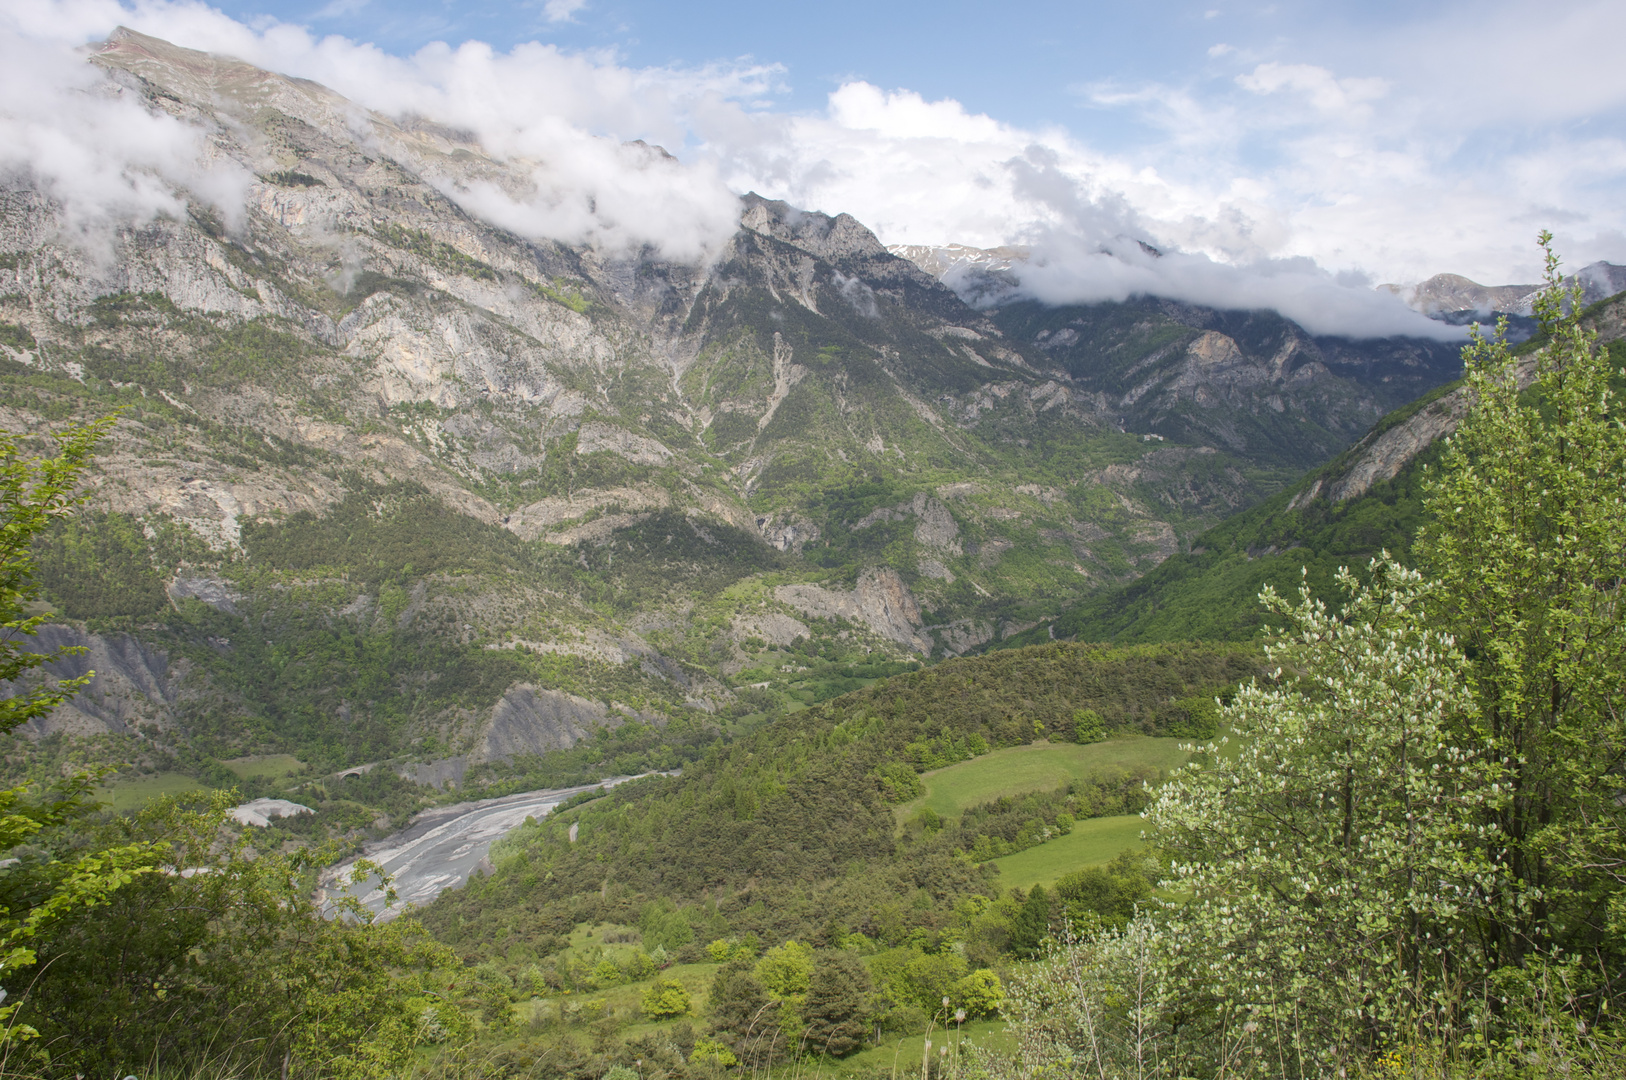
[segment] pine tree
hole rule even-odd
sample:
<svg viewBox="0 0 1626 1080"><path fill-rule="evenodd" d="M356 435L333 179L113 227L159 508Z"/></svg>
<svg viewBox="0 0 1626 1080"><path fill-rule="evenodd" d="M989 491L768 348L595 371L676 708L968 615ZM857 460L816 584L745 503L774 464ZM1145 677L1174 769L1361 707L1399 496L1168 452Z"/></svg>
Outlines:
<svg viewBox="0 0 1626 1080"><path fill-rule="evenodd" d="M873 1009L872 1003L874 988L867 969L855 954L841 950L820 952L816 957L802 1011L804 1023L804 1045L807 1051L837 1057L844 1057L862 1048Z"/></svg>

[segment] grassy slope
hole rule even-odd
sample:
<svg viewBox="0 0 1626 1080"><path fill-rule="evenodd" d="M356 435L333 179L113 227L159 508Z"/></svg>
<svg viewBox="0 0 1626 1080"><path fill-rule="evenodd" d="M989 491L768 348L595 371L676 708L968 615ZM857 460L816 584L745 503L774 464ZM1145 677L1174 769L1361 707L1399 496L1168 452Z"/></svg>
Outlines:
<svg viewBox="0 0 1626 1080"><path fill-rule="evenodd" d="M201 789L204 785L191 776L174 772L163 772L117 783L111 787L97 789L96 793L98 800L107 804L112 810L121 812L137 809L153 799L166 795L174 795Z"/></svg>
<svg viewBox="0 0 1626 1080"><path fill-rule="evenodd" d="M1049 885L1066 874L1085 867L1108 863L1127 848L1140 847L1146 823L1139 815L1123 815L1085 820L1076 824L1070 834L995 861L1000 873L997 880L1000 887L1028 889L1037 884Z"/></svg>
<svg viewBox="0 0 1626 1080"><path fill-rule="evenodd" d="M1170 738L1133 738L1090 744L1040 743L994 751L979 758L922 774L927 793L897 808L899 823L908 821L926 807L945 817L957 816L967 808L1003 797L1060 787L1102 769L1145 765L1161 770L1176 767L1189 757L1181 748L1187 741ZM1089 819L1077 823L1070 834L995 861L998 887L1029 889L1035 884L1049 884L1070 871L1108 862L1126 848L1139 846L1144 823L1138 814Z"/></svg>
<svg viewBox="0 0 1626 1080"><path fill-rule="evenodd" d="M1188 755L1180 748L1187 740L1172 738L1131 738L1088 744L1042 742L994 751L980 757L921 775L927 794L898 807L899 821L913 817L924 806L945 817L956 817L967 808L1007 796L1059 787L1101 769L1145 765L1162 770L1182 764Z"/></svg>

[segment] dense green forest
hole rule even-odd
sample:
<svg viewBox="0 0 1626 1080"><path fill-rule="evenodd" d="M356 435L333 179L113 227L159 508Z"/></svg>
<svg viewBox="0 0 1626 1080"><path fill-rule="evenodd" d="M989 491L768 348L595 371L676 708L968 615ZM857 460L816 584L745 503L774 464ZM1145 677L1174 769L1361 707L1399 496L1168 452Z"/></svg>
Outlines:
<svg viewBox="0 0 1626 1080"><path fill-rule="evenodd" d="M898 944L914 930L939 932L964 896L1001 891L970 857L983 836L1010 842L1027 826L1030 836L1055 828L1056 815L1134 813L1141 778L1108 773L1046 798L981 808L948 828L898 829L891 806L918 793L916 774L998 748L1034 742L1148 735L1214 736L1214 698L1257 670L1257 655L1244 647L1181 645L1116 649L1059 643L937 665L796 713L711 749L676 778L625 785L606 798L515 831L495 851L496 875L449 894L422 915L440 938L487 960L513 955L529 962L587 905L612 904L623 920L655 900L681 905L675 915L770 940L797 938L832 946L853 932ZM1096 788L1117 788L1112 798L1099 798ZM909 897L905 912L886 914Z"/></svg>

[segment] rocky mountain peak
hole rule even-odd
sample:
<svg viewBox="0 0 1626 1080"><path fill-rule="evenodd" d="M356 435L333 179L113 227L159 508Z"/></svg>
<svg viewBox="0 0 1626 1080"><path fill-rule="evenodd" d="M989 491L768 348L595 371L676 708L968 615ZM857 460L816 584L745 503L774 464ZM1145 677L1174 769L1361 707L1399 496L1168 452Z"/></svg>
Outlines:
<svg viewBox="0 0 1626 1080"><path fill-rule="evenodd" d="M1480 315L1499 313L1529 317L1533 312L1533 302L1541 287L1535 284L1486 286L1460 275L1443 272L1415 285L1385 284L1378 287L1396 294L1416 310L1433 317L1469 312ZM1570 280L1578 282L1583 290L1583 304L1592 304L1626 290L1626 267L1600 261L1588 265L1573 274Z"/></svg>

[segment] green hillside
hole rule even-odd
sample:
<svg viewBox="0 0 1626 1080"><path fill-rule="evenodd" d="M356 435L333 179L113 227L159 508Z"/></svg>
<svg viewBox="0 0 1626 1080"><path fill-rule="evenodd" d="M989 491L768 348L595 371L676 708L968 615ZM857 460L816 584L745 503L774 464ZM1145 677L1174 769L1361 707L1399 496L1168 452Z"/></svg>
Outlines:
<svg viewBox="0 0 1626 1080"><path fill-rule="evenodd" d="M1157 771L1178 767L1188 756L1181 748L1188 739L1140 737L1084 744L1043 742L992 751L977 758L922 774L923 795L897 807L901 820L907 820L926 807L943 818L958 817L965 809L1000 798L1057 788L1105 770L1147 767Z"/></svg>
<svg viewBox="0 0 1626 1080"><path fill-rule="evenodd" d="M1437 464L1443 448L1432 442L1406 461L1392 478L1377 482L1359 496L1338 502L1319 492L1347 474L1378 437L1405 424L1458 387L1452 382L1385 416L1360 444L1310 472L1289 489L1197 535L1188 551L1172 557L1139 579L1093 595L1051 623L1016 636L996 647L1018 647L1049 636L1087 641L1145 642L1167 640L1247 641L1256 637L1266 624L1256 596L1268 584L1284 595L1295 595L1303 583L1321 598L1335 595L1334 576L1342 566L1358 569L1384 549L1406 562L1416 533L1426 522L1423 504L1425 471ZM1597 330L1618 373L1626 358L1626 341L1620 340L1620 318L1626 299L1615 297L1590 306L1582 317ZM1517 348L1522 355L1541 347L1543 339L1533 338Z"/></svg>
<svg viewBox="0 0 1626 1080"><path fill-rule="evenodd" d="M1255 652L1232 646L1170 645L1122 648L1056 643L949 662L881 683L776 721L710 750L679 777L626 784L609 797L516 830L494 850L495 875L443 896L421 914L437 935L477 958L541 959L570 926L590 917L662 927L655 935L669 941L754 933L765 943L793 938L831 943L855 933L897 945L916 931L937 935L954 926L959 898L1002 895L1003 883L980 864L1056 840L1059 814L1073 821L1137 812L1145 802L1144 783L1181 758L1170 736L1212 734L1202 703L1258 670ZM1108 735L1152 736L1083 746L1037 739L1071 739L1081 711L1095 712ZM953 802L954 817L927 811L940 784ZM894 806L919 805L899 835ZM1045 755L1062 760L1053 770L1026 764Z"/></svg>

